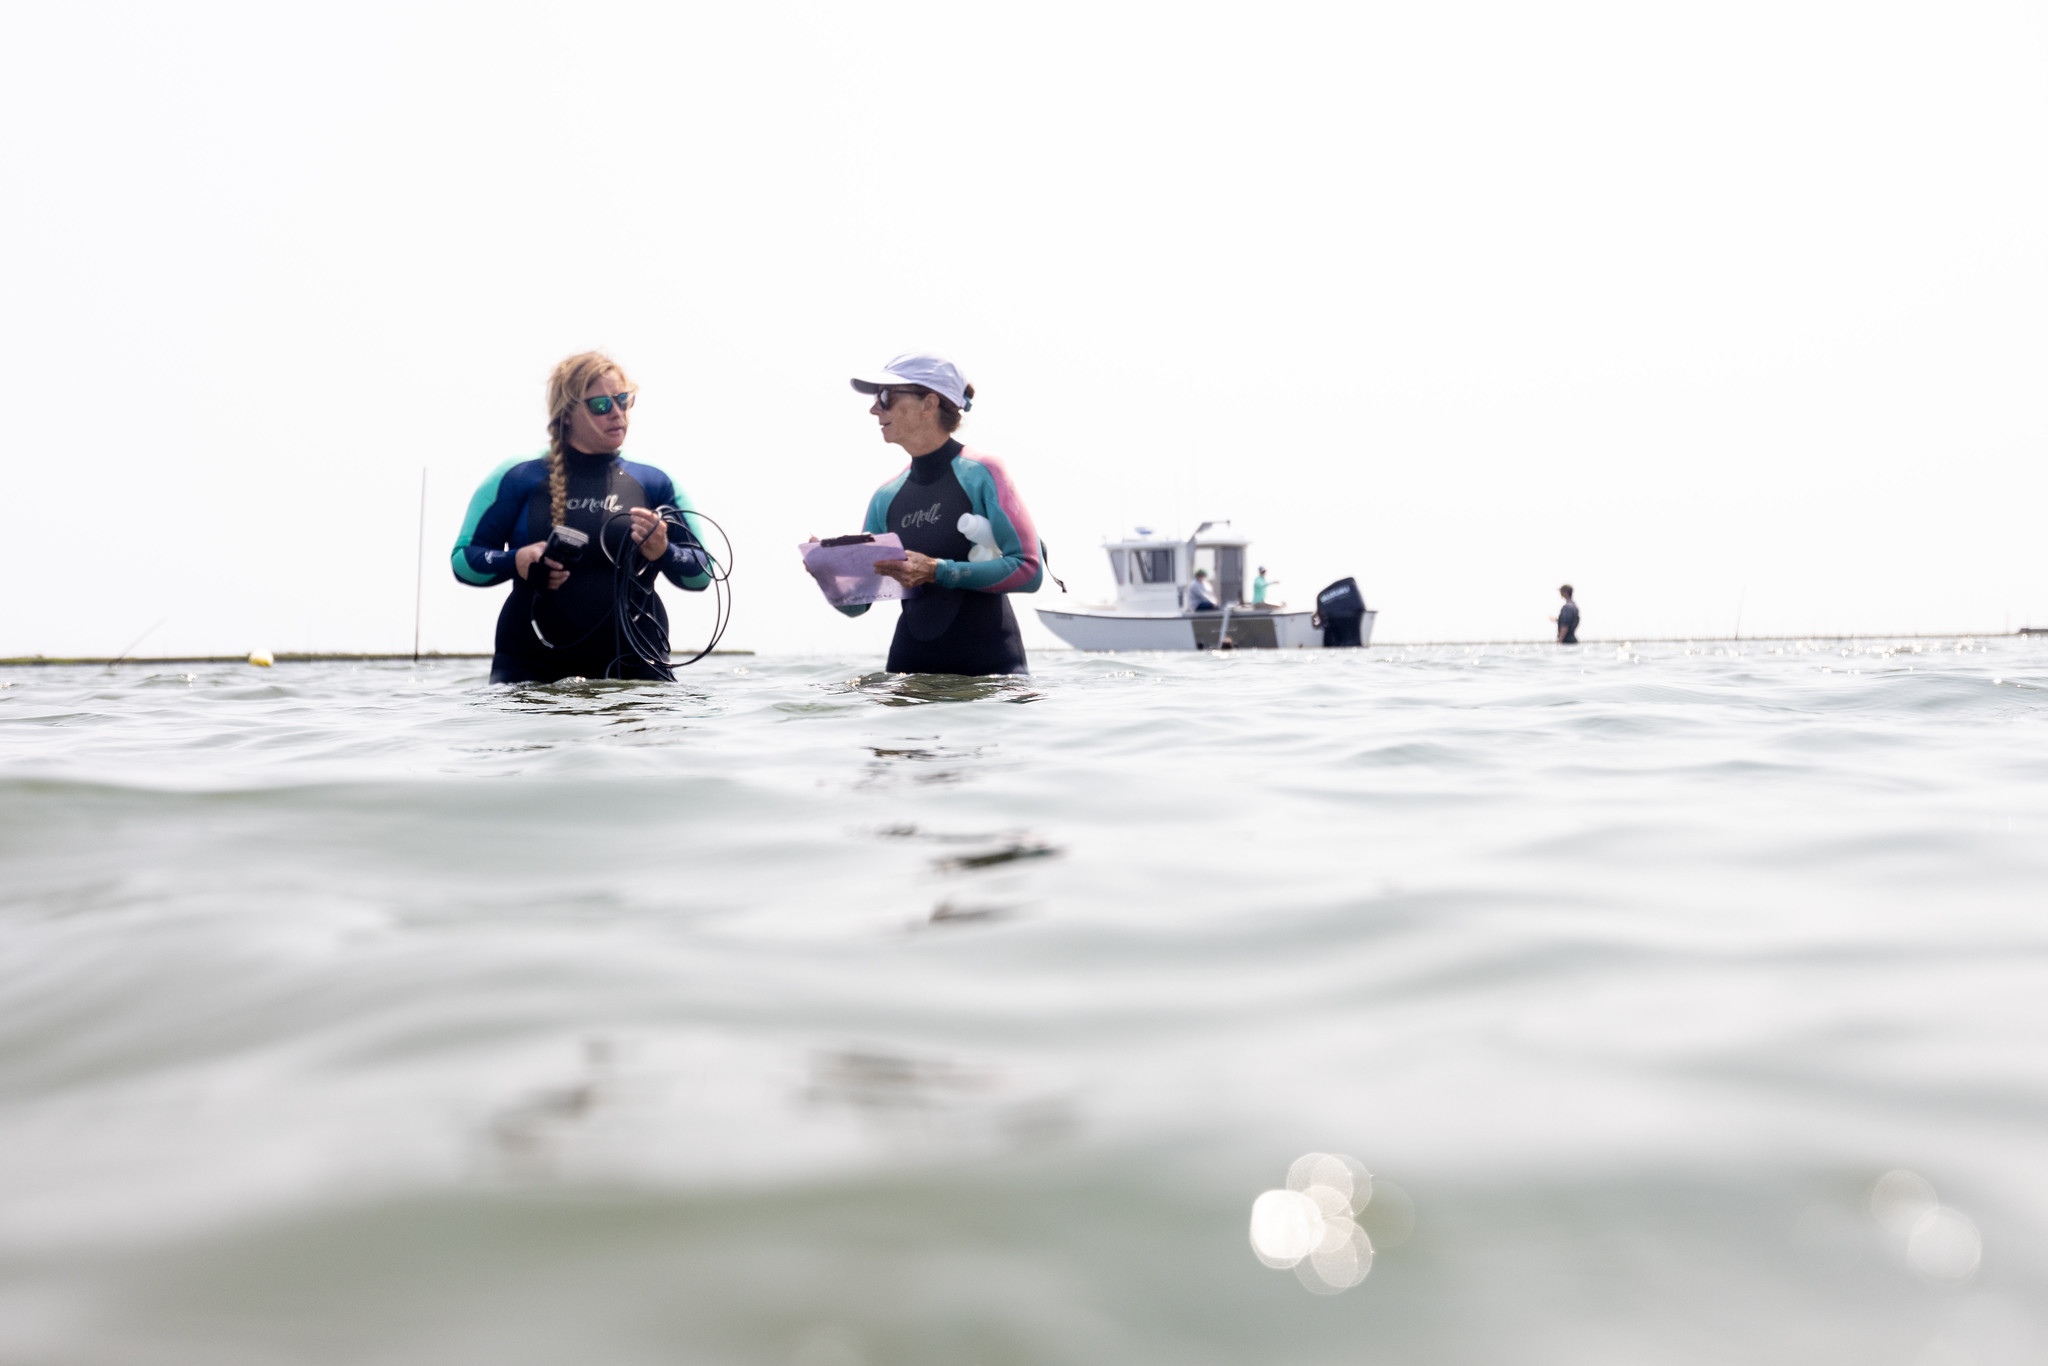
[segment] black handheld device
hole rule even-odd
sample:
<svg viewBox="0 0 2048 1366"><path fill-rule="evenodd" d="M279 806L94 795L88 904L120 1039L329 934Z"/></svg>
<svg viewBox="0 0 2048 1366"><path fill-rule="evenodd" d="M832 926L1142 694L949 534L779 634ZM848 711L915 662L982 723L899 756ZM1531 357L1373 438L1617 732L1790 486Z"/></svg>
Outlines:
<svg viewBox="0 0 2048 1366"><path fill-rule="evenodd" d="M542 560L552 560L566 569L575 567L580 561L589 544L589 535L567 525L556 525L551 531L542 554ZM544 572L534 582L537 589L549 588L547 565L536 566Z"/></svg>
<svg viewBox="0 0 2048 1366"><path fill-rule="evenodd" d="M570 567L579 562L589 543L589 535L566 525L557 525L551 530L544 552L544 558L552 559L565 567Z"/></svg>

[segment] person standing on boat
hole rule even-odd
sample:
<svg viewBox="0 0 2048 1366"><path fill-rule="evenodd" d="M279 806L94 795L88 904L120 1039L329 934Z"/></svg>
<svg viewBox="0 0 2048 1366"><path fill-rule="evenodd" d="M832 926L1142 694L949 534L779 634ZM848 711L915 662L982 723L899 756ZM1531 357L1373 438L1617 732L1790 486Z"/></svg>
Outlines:
<svg viewBox="0 0 2048 1366"><path fill-rule="evenodd" d="M903 600L886 666L890 672L984 675L1029 673L1028 664L1009 594L1035 592L1042 583L1044 552L1033 522L1002 461L963 446L953 435L976 394L953 363L936 355L913 353L896 357L878 372L850 379L854 391L870 396L883 441L901 446L912 457L909 466L878 489L870 499L863 529L868 534L896 533L908 554L903 561L876 561L874 569L915 591ZM837 609L854 617L869 610L862 605Z"/></svg>
<svg viewBox="0 0 2048 1366"><path fill-rule="evenodd" d="M1558 615L1551 619L1557 626L1556 643L1578 644L1576 633L1580 619L1580 611L1573 598L1574 591L1572 585L1566 584L1560 587L1559 592L1564 601Z"/></svg>

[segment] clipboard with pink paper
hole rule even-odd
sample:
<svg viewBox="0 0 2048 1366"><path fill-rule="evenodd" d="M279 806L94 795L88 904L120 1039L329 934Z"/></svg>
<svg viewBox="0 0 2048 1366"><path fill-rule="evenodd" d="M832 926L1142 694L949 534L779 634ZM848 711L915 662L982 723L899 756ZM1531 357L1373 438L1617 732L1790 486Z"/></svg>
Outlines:
<svg viewBox="0 0 2048 1366"><path fill-rule="evenodd" d="M901 582L876 573L872 567L876 561L904 560L908 557L896 533L885 533L877 535L864 534L809 541L799 546L805 568L816 580L827 601L836 607L867 605L878 601L903 599L912 594Z"/></svg>

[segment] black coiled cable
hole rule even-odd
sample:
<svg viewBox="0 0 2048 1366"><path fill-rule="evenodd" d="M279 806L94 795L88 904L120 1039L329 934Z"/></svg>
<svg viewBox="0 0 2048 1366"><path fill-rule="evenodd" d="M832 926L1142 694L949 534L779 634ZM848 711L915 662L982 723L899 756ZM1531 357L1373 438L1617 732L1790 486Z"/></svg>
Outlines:
<svg viewBox="0 0 2048 1366"><path fill-rule="evenodd" d="M714 604L713 630L706 644L689 658L675 664L659 619L651 612L656 598L655 575L643 582L633 561L639 557L630 536L622 537L620 554L613 556L603 533L620 517L630 518L630 512L614 513L600 529L599 544L614 566L614 602L620 650L606 670L608 679L629 656L663 678L673 681L673 670L698 662L716 648L730 622L731 600L729 586L732 558L730 539L715 520L694 509L686 513L669 504L654 510L671 529L679 532L704 560ZM724 545L724 558L713 556L687 519L698 519L717 530Z"/></svg>
<svg viewBox="0 0 2048 1366"><path fill-rule="evenodd" d="M714 603L713 629L707 643L688 659L675 663L661 621L656 615L658 569L643 581L639 566L654 564L638 554L638 545L628 533L621 537L619 553L614 554L606 534L614 522L625 517L630 523L630 509L614 513L600 526L596 544L613 567L613 623L618 649L602 675L612 679L630 658L665 681L674 681L674 670L697 662L716 649L730 621L732 602L729 584L732 562L731 542L720 524L699 510L683 511L666 504L653 510L672 531L682 533L684 546L694 547L704 562ZM567 649L582 644L606 624L601 621L566 646L556 646L542 631L537 614L539 594L535 595L531 624L537 638L550 649ZM712 555L687 519L703 522L718 531L725 550L722 557Z"/></svg>

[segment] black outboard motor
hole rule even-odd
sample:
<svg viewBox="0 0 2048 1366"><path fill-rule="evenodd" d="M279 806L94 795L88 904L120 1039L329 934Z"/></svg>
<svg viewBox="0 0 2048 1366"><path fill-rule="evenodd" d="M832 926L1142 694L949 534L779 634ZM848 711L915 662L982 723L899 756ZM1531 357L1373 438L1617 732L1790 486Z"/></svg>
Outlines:
<svg viewBox="0 0 2048 1366"><path fill-rule="evenodd" d="M1311 625L1320 626L1324 633L1323 645L1327 648L1361 646L1361 620L1368 608L1354 578L1348 577L1330 584L1318 593L1316 613Z"/></svg>

